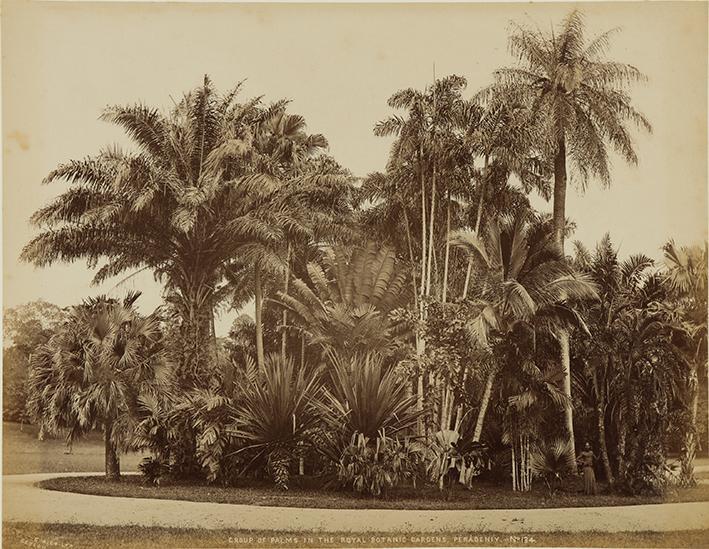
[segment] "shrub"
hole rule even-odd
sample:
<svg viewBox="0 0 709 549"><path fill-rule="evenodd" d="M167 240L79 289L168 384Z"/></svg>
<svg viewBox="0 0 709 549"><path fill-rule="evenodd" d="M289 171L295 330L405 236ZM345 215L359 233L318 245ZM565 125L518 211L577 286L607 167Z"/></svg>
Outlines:
<svg viewBox="0 0 709 549"><path fill-rule="evenodd" d="M556 439L550 442L540 444L533 452L531 458L531 466L533 475L543 480L551 494L557 489L564 477L575 471L575 457L571 449L570 442L566 439Z"/></svg>
<svg viewBox="0 0 709 549"><path fill-rule="evenodd" d="M393 368L386 367L380 354L356 355L345 360L333 353L329 353L328 357L332 366L330 384L322 390L322 398L318 404L319 412L327 431L322 437L317 449L336 463L355 434L359 433L372 441L383 431L393 435L414 427L420 414L415 411L416 396L406 396L406 385Z"/></svg>
<svg viewBox="0 0 709 549"><path fill-rule="evenodd" d="M472 480L488 466L487 448L484 444L462 439L458 431L446 430L437 432L428 443L426 449L426 466L428 474L430 480L438 485L439 489L443 490L446 478L449 482L449 490L452 490L452 484L455 479L469 489L472 485Z"/></svg>
<svg viewBox="0 0 709 549"><path fill-rule="evenodd" d="M170 467L168 462L156 457L145 457L137 467L144 477L144 479L147 483L159 485L170 473Z"/></svg>
<svg viewBox="0 0 709 549"><path fill-rule="evenodd" d="M319 418L313 403L314 396L320 390L317 374L306 374L310 368L295 369L293 359L283 361L280 355L272 354L266 357L264 369L244 387L241 397L234 410L234 435L242 446L233 455L243 454L245 464L243 471L258 469L266 470L279 488L288 489L290 462L301 453L311 441L309 435L315 428Z"/></svg>
<svg viewBox="0 0 709 549"><path fill-rule="evenodd" d="M416 485L416 480L420 473L422 458L421 448L407 439L402 442L397 438L388 438L383 430L373 442L361 433L353 434L350 444L343 451L338 468L338 478L344 486L350 487L357 492L371 495L376 497L410 480Z"/></svg>

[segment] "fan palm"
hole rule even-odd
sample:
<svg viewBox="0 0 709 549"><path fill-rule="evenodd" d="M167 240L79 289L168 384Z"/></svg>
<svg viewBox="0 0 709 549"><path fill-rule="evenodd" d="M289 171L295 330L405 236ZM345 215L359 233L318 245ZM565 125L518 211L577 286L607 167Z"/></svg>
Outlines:
<svg viewBox="0 0 709 549"><path fill-rule="evenodd" d="M575 457L571 450L568 440L556 439L540 446L533 452L530 463L532 472L535 476L543 478L551 493L554 485L560 483L561 479L575 470Z"/></svg>
<svg viewBox="0 0 709 549"><path fill-rule="evenodd" d="M378 351L390 356L396 351L401 340L407 333L407 324L394 316L396 310L406 305L410 294L407 285L408 268L397 258L393 249L370 242L366 247L347 250L342 247L329 248L323 260L324 268L315 262L308 265L309 283L297 278L292 283L292 295L279 294L279 303L291 313L312 344L320 345L324 350L334 350L343 356L372 351Z"/></svg>
<svg viewBox="0 0 709 549"><path fill-rule="evenodd" d="M567 183L567 161L579 174L584 187L591 176L599 178L604 185L610 184L608 145L630 163L638 163L628 124L651 131L651 125L645 117L633 107L626 89L629 84L645 81L645 76L633 66L603 59L611 38L619 29L610 29L586 43L583 16L578 10L573 10L564 20L558 33L545 34L538 30L530 30L517 25L509 40L510 48L520 62L519 66L495 71L496 83L481 94L483 98L499 95L527 105L536 124L542 151L546 157L554 159L553 217L556 243L563 254L566 226L565 203ZM561 342L561 359L565 372L564 385L567 395L571 396L568 335L562 331L559 335ZM573 416L569 407L566 418L568 431L573 434Z"/></svg>
<svg viewBox="0 0 709 549"><path fill-rule="evenodd" d="M33 356L30 378L30 409L47 431L56 432L65 428L69 442L100 426L104 429L106 478L113 479L120 477L119 449L129 447L133 419L143 387L155 378L157 370L167 367L162 343L158 317L155 313L147 317L140 317L131 307L139 294L131 294L121 303L100 296L72 309L69 319L45 345L41 346Z"/></svg>

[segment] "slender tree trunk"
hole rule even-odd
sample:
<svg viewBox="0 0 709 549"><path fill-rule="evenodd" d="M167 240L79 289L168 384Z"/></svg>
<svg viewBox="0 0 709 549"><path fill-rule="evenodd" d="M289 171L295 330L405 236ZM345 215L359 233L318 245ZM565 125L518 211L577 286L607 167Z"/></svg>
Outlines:
<svg viewBox="0 0 709 549"><path fill-rule="evenodd" d="M623 419L620 423L618 430L618 462L617 477L624 481L626 474L626 451L627 429L626 423Z"/></svg>
<svg viewBox="0 0 709 549"><path fill-rule="evenodd" d="M464 403L460 402L457 407L456 413L455 424L454 430L459 432L460 426L462 422L463 416L463 404ZM467 368L461 368L462 371L459 377L459 380L461 389L461 393L465 393L465 383L467 379Z"/></svg>
<svg viewBox="0 0 709 549"><path fill-rule="evenodd" d="M555 239L560 254L564 257L564 236L566 223L565 212L565 202L567 183L566 156L566 148L565 139L562 135L557 142L557 151L554 162L554 183L553 216ZM563 388L566 395L569 399L569 404L565 410L565 421L567 430L569 434L569 442L575 455L575 444L573 426L573 407L571 401L571 386L569 344L569 333L565 330L559 330L557 334L560 347L560 358L564 376Z"/></svg>
<svg viewBox="0 0 709 549"><path fill-rule="evenodd" d="M432 265L432 261L434 254L434 228L435 216L436 194L436 164L434 159L432 178L432 187L430 207L428 242L428 253L426 275L426 297L430 296Z"/></svg>
<svg viewBox="0 0 709 549"><path fill-rule="evenodd" d="M419 310L419 322L423 323L425 316L425 299L424 301L427 257L426 218L426 192L422 148L420 147L418 153L420 175L421 195L421 243L422 247L421 264L420 298L418 302ZM424 382L423 373L419 372L417 379L417 398L416 409L419 414L423 411L424 389ZM417 328L416 333L416 352L419 368L425 352L425 340ZM421 414L417 422L417 430L419 435L423 437L425 427Z"/></svg>
<svg viewBox="0 0 709 549"><path fill-rule="evenodd" d="M440 395L436 395L436 388L435 375L433 370L429 370L428 375L428 382L427 391L428 397L432 402L432 415L430 424L435 428L438 423L440 402Z"/></svg>
<svg viewBox="0 0 709 549"><path fill-rule="evenodd" d="M693 359L692 364L692 371L690 374L689 389L690 395L690 412L689 424L685 428L684 442L681 455L681 463L680 480L683 485L688 486L695 484L694 471L694 461L696 453L697 441L697 432L696 428L698 407L698 384L697 361Z"/></svg>
<svg viewBox="0 0 709 549"><path fill-rule="evenodd" d="M566 158L566 152L565 139L562 137L557 144L557 151L554 163L554 183L553 206L553 218L555 239L560 253L564 254L564 236L566 224L565 211L565 202L567 183Z"/></svg>
<svg viewBox="0 0 709 549"><path fill-rule="evenodd" d="M472 269L473 261L472 257L469 257L467 266L466 273L463 290L462 294L461 299L466 299L467 297L469 285Z"/></svg>
<svg viewBox="0 0 709 549"><path fill-rule="evenodd" d="M576 454L573 421L573 404L571 401L571 383L570 360L570 340L568 331L564 329L559 329L557 336L559 341L561 365L564 374L563 383L563 388L564 394L568 397L569 401L565 409L565 423L569 438L569 443L574 456Z"/></svg>
<svg viewBox="0 0 709 549"><path fill-rule="evenodd" d="M515 438L513 438L511 447L512 457L511 461L512 473L512 485L513 491L517 491L517 458L515 450L516 444L517 444Z"/></svg>
<svg viewBox="0 0 709 549"><path fill-rule="evenodd" d="M300 362L301 368L302 370L305 366L306 345L306 341L305 334L301 332L301 351Z"/></svg>
<svg viewBox="0 0 709 549"><path fill-rule="evenodd" d="M608 454L606 439L605 424L605 385L603 384L598 388L597 417L597 424L601 457L607 481L612 485L614 482L614 477ZM597 380L593 382L597 384Z"/></svg>
<svg viewBox="0 0 709 549"><path fill-rule="evenodd" d="M404 215L404 219L406 231L409 260L411 265L412 279L413 292L415 309L418 309L417 280L416 271L412 244L412 240L409 221L407 210L404 204L402 206Z"/></svg>
<svg viewBox="0 0 709 549"><path fill-rule="evenodd" d="M494 371L489 373L487 379L476 423L473 439L474 442L479 442L482 434L485 416L489 405L493 385L494 383L495 373Z"/></svg>
<svg viewBox="0 0 709 549"><path fill-rule="evenodd" d="M217 340L215 324L215 317L214 304L210 309L210 328L215 355L216 355L217 351Z"/></svg>
<svg viewBox="0 0 709 549"><path fill-rule="evenodd" d="M427 256L426 211L426 192L422 156L422 152L419 152L420 177L421 193L421 212L422 220L421 224L422 242L421 271L421 277L420 294L422 298L420 302L421 311L423 311L423 298L425 291L426 270Z"/></svg>
<svg viewBox="0 0 709 549"><path fill-rule="evenodd" d="M451 212L451 206L450 189L447 192L447 202L446 239L445 251L444 270L443 279L442 302L446 303L447 296L448 276L449 269L450 249Z"/></svg>
<svg viewBox="0 0 709 549"><path fill-rule="evenodd" d="M107 421L104 426L105 459L105 476L107 480L115 481L120 479L120 461L116 447L112 440L113 422L111 421Z"/></svg>
<svg viewBox="0 0 709 549"><path fill-rule="evenodd" d="M287 311L284 307L282 314L281 352L282 360L285 365L287 352ZM289 288L290 268L291 255L292 251L291 243L289 240L287 247L286 263L284 279L284 295L288 295Z"/></svg>
<svg viewBox="0 0 709 549"><path fill-rule="evenodd" d="M423 393L424 389L423 385L424 377L422 373L420 373L417 378L417 404L416 408L419 413L423 411ZM417 430L419 435L422 436L424 435L424 425L423 420L420 415L417 424Z"/></svg>
<svg viewBox="0 0 709 549"><path fill-rule="evenodd" d="M475 234L479 236L482 217L488 173L489 156L485 154L485 159L482 179L481 182L481 193L478 204L475 227ZM473 262L472 255L468 261L463 291L462 295L462 299L466 299L468 293L469 285Z"/></svg>
<svg viewBox="0 0 709 549"><path fill-rule="evenodd" d="M262 310L263 304L262 285L260 268L257 264L254 268L255 300L255 319L256 339L257 361L258 368L261 372L265 367L265 361L263 339Z"/></svg>

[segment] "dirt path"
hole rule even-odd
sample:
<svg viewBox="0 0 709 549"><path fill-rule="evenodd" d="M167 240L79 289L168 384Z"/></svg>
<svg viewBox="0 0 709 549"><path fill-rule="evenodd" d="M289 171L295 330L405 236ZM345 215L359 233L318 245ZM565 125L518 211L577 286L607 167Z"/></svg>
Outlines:
<svg viewBox="0 0 709 549"><path fill-rule="evenodd" d="M535 531L556 531L575 532L593 530L608 532L633 531L669 531L703 529L709 524L709 502L613 507L546 509L421 511L417 510L380 510L302 509L148 499L105 497L44 490L34 485L39 481L60 476L79 476L87 473L72 475L46 474L8 475L3 477L3 521L49 523L67 523L101 525L131 525L217 529L223 528L323 532L333 531L360 532L444 532L461 531L517 533Z"/></svg>

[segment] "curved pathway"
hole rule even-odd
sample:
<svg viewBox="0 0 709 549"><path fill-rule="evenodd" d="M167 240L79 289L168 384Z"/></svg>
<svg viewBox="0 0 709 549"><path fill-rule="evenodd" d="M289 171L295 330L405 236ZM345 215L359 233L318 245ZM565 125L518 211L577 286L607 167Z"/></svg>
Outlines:
<svg viewBox="0 0 709 549"><path fill-rule="evenodd" d="M440 532L504 532L509 533L565 531L570 532L597 530L608 532L633 531L670 531L704 529L709 525L709 502L585 508L496 510L383 510L306 509L99 496L44 490L35 485L40 481L61 476L84 476L88 473L65 474L48 474L7 475L3 477L3 520L17 522L91 524L96 525L129 525L191 528L326 532L414 532L419 533Z"/></svg>

